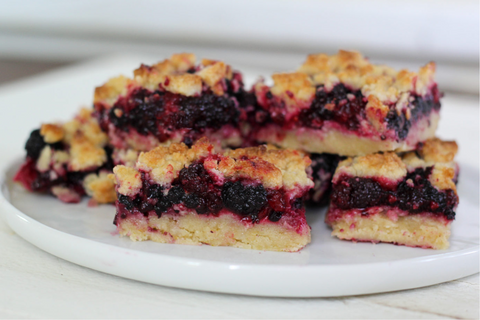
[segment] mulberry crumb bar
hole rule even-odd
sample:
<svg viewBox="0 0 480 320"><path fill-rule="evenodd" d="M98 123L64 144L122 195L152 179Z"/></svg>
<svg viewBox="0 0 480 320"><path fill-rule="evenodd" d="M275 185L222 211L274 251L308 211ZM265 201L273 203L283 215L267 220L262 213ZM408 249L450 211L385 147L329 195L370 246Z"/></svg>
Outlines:
<svg viewBox="0 0 480 320"><path fill-rule="evenodd" d="M255 106L249 113L249 122L252 128L252 139L263 142L273 143L283 147L303 150L312 153L328 153L346 156L358 156L384 151L406 151L415 149L418 143L434 137L439 117L441 95L434 80L435 64L429 63L416 72L405 70L398 71L386 66L372 64L358 52L341 51L337 54L330 56L323 54L310 55L296 73L273 74L273 86L268 86L262 82L257 83L253 90L257 101Z"/></svg>
<svg viewBox="0 0 480 320"><path fill-rule="evenodd" d="M29 191L40 192L46 192L52 194L64 202L71 203L79 202L85 193L92 197L91 204L100 203L110 203L115 201L116 197L113 182L107 177L113 167L111 159L111 150L108 146L108 136L102 132L96 120L92 115L92 110L82 109L74 119L63 124L43 124L40 129L33 130L25 146L26 152L26 160L14 177L14 181L19 182Z"/></svg>
<svg viewBox="0 0 480 320"><path fill-rule="evenodd" d="M190 145L203 136L207 136L211 141L219 146L238 147L242 143L240 131L237 124L241 114L239 105L243 92L242 75L223 62L203 59L200 65L195 65L196 58L194 54L183 54L175 54L170 58L151 66L143 65L134 71L134 78L129 78L122 76L110 80L95 90L94 107L102 129L107 132L112 146L116 149L124 150L131 149L141 151L148 151L161 144L176 142L183 142Z"/></svg>
<svg viewBox="0 0 480 320"><path fill-rule="evenodd" d="M420 145L419 150L399 155L392 153L376 154L346 159L339 164L332 181L333 187L330 205L325 222L333 228L332 235L345 240L380 242L388 242L408 246L439 249L447 249L451 223L455 218L455 211L459 201L456 189L458 170L454 157L457 151L456 142L448 142L437 139L431 139Z"/></svg>
<svg viewBox="0 0 480 320"><path fill-rule="evenodd" d="M135 241L148 240L164 243L191 244L208 244L214 246L229 246L252 249L280 251L298 251L310 242L310 228L306 223L303 197L314 184L305 172L311 161L303 153L292 150L280 150L270 146L251 147L216 153L212 144L206 138L202 138L190 148L182 143L176 143L166 147L160 146L146 153L141 153L134 168L120 165L114 168L118 198L116 205L117 212L114 222L120 234Z"/></svg>

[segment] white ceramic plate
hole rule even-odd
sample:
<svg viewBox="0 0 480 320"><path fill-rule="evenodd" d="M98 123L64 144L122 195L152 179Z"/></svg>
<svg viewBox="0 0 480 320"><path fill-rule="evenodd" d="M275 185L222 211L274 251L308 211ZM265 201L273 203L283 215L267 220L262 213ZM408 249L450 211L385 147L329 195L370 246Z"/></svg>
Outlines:
<svg viewBox="0 0 480 320"><path fill-rule="evenodd" d="M323 222L324 210L310 211L307 218L312 228L312 243L299 253L278 253L222 247L174 245L149 242L133 242L117 235L113 223L114 207L109 205L89 208L85 201L77 205L64 204L51 197L29 193L10 181L21 160L21 152L14 157L4 156L1 161L4 176L1 181L0 208L9 226L23 238L40 248L61 258L83 266L118 276L166 286L218 292L271 296L296 297L315 297L365 294L415 288L452 280L476 273L479 269L479 206L478 202L479 174L477 167L472 166L473 161L461 161L461 174L458 190L462 201L457 211L457 220L453 223L450 249L441 251L412 248L387 244L351 243L330 237L330 232ZM24 90L15 89L13 94L0 94L0 104L16 100L20 106L16 116L8 120L0 119L0 130L13 130L18 126L24 126L25 113L35 112L38 104L43 105L56 90L66 90L62 95L75 94L75 84L81 87L88 72L98 71L99 63L75 72L52 77L46 89L34 88L23 86ZM468 159L473 155L478 157L478 146L475 139L460 141L461 148L472 147ZM457 137L469 136L471 127L464 126L455 131ZM100 65L109 72L112 67L103 61ZM123 66L130 65L132 59L124 59ZM55 103L53 108L60 110L62 104ZM471 119L472 114L464 114L463 119ZM450 122L463 120L451 118Z"/></svg>

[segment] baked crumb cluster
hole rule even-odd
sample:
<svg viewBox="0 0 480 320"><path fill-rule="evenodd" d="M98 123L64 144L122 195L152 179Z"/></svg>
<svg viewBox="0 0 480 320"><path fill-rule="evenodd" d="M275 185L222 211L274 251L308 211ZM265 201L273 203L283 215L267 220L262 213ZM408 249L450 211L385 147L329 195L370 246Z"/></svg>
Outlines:
<svg viewBox="0 0 480 320"><path fill-rule="evenodd" d="M174 54L171 58L150 66L144 65L134 71L134 78L121 77L114 78L95 90L94 105L101 127L109 136L111 144L118 149L132 149L142 151L148 151L161 144L175 142L183 142L190 145L203 136L207 136L220 146L239 146L242 142L237 123L241 112L238 99L243 94L243 84L241 74L232 70L230 66L221 61L203 59L199 65L195 65L196 59L194 54Z"/></svg>
<svg viewBox="0 0 480 320"><path fill-rule="evenodd" d="M380 241L424 247L443 248L448 247L449 228L446 228L455 217L455 210L459 201L455 185L459 169L453 160L458 148L454 141L442 141L436 138L420 145L417 151L398 155L393 153L376 154L346 159L339 164L332 181L333 187L329 211L325 221L334 228L334 234L343 239L353 239L365 241ZM388 219L391 221L388 232L392 231L395 237L390 239L380 227L373 231L374 220L379 220L384 225ZM411 218L416 216L437 226L434 232L437 236L432 238L421 226L419 218ZM404 229L406 239L397 230L401 224L397 224L400 218L405 227L409 224L405 221L414 221L417 227ZM353 221L349 230L344 228L345 221ZM363 229L356 229L359 222L363 225ZM371 219L371 223L364 221ZM385 217L380 219L377 215Z"/></svg>
<svg viewBox="0 0 480 320"><path fill-rule="evenodd" d="M117 213L114 221L120 234L135 240L150 240L167 243L224 245L261 250L298 251L310 241L310 229L306 223L304 203L330 206L325 220L333 229L332 235L345 240L384 242L440 249L448 247L449 230L458 202L456 187L458 167L454 160L458 145L434 138L439 118L441 94L434 79L435 65L432 61L414 72L373 64L358 52L341 50L335 55L311 54L297 71L272 75L273 86L260 81L245 91L241 74L222 61L204 59L197 65L195 54L174 54L168 59L152 65L141 65L130 77L118 76L95 89L93 110L82 109L75 119L64 124L45 124L31 133L26 145L27 158L14 179L31 191L49 192L65 202L79 202L83 195L92 196L91 204L115 202Z"/></svg>
<svg viewBox="0 0 480 320"><path fill-rule="evenodd" d="M84 193L92 197L94 202L101 203L109 203L115 201L115 194L112 181L107 178L108 173L113 169L110 159L110 150L108 146L108 137L100 128L96 120L92 115L92 110L82 109L74 119L64 124L43 124L40 129L33 130L26 144L27 159L15 177L16 181L21 182L29 191L50 192L64 202L79 202Z"/></svg>
<svg viewBox="0 0 480 320"><path fill-rule="evenodd" d="M373 153L380 151L400 151L413 150L417 143L433 137L436 128L441 95L434 80L435 64L429 63L417 72L411 72L407 70L396 71L390 67L372 64L358 52L341 51L337 54L330 56L324 54L310 55L305 63L294 73L274 74L272 77L274 85L270 87L261 82L257 83L253 88L258 104L250 113L250 123L254 126L253 139L278 144L284 147L297 148L316 153L324 152L350 156Z"/></svg>

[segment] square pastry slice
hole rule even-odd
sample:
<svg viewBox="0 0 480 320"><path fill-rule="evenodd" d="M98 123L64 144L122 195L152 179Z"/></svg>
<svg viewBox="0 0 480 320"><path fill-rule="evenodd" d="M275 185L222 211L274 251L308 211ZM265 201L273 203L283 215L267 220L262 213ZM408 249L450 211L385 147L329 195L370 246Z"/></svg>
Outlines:
<svg viewBox="0 0 480 320"><path fill-rule="evenodd" d="M80 201L82 196L86 194L92 197L91 203L105 203L114 202L116 198L114 183L107 177L113 167L111 159L111 149L107 146L108 138L106 134L102 132L96 120L92 115L92 110L82 109L78 115L72 120L63 124L43 124L40 129L32 131L25 147L27 153L25 161L15 176L13 180L19 182L30 191L51 193L62 201L69 203L75 203Z"/></svg>
<svg viewBox="0 0 480 320"><path fill-rule="evenodd" d="M450 226L455 217L455 211L459 201L456 189L458 167L453 161L457 148L456 143L431 139L422 144L416 152L410 152L400 155L391 152L350 158L340 162L333 179L333 188L330 205L325 222L333 228L332 235L345 240L380 242L388 242L407 246L438 249L445 249L449 247Z"/></svg>
<svg viewBox="0 0 480 320"><path fill-rule="evenodd" d="M249 109L249 123L252 128L251 135L254 140L271 143L288 148L293 148L313 153L328 153L349 156L365 155L382 151L406 151L415 149L418 143L434 137L439 117L441 95L434 80L435 64L430 62L415 73L404 70L398 71L386 66L372 64L358 52L340 51L337 55L329 56L324 54L310 55L296 73L274 74L272 87L260 82L253 87L257 103Z"/></svg>
<svg viewBox="0 0 480 320"><path fill-rule="evenodd" d="M173 144L167 147L160 146L146 153L141 153L135 167L117 166L114 169L118 199L116 203L117 213L114 222L120 234L135 241L148 240L164 243L191 244L208 244L214 246L229 246L252 249L280 251L298 251L310 242L310 228L306 222L303 198L313 184L306 171L311 161L303 153L293 150L280 150L270 146L264 146L232 150L218 153L206 138L202 138L189 149L184 143Z"/></svg>
<svg viewBox="0 0 480 320"><path fill-rule="evenodd" d="M243 92L242 75L223 62L203 59L201 64L195 65L196 57L192 54L175 54L171 58L150 66L142 65L134 71L134 78L129 78L122 76L110 80L95 90L94 107L102 129L107 132L112 145L115 149L148 151L161 144L176 142L183 142L189 146L201 137L206 136L214 143L220 146L239 147L242 141L240 131L237 124L241 114L239 105Z"/></svg>

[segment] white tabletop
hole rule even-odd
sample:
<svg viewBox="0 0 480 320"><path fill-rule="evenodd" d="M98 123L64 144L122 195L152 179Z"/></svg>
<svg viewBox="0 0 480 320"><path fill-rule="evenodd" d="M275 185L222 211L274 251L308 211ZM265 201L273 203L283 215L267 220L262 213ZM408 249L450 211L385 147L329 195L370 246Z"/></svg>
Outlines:
<svg viewBox="0 0 480 320"><path fill-rule="evenodd" d="M354 297L294 299L254 297L201 292L170 288L133 281L95 271L64 261L38 249L15 234L4 222L0 219L0 318L7 318L196 318L438 318L479 318L479 275L475 275L439 285L406 291Z"/></svg>
<svg viewBox="0 0 480 320"><path fill-rule="evenodd" d="M18 236L0 218L0 318L109 318L113 317L126 318L479 318L479 274L450 282L429 287L405 291L353 297L294 299L253 297L183 290L142 283L117 277L92 270L64 261L37 248ZM455 109L443 109L443 117L455 122L455 114L459 112L472 112L477 117L472 121L478 121L478 100L452 96L448 99L455 99ZM8 99L8 92L17 92L33 81L32 80L0 88L0 95ZM466 152L461 150L460 159L478 168L478 150L473 151L474 158L466 157ZM22 147L10 144L3 131L2 150L17 151ZM16 144L27 135L23 131L18 133L22 138L11 137ZM478 139L478 126L476 131L472 133L472 139ZM49 120L43 114L36 121ZM2 106L2 111L6 111L6 106ZM61 119L64 115L56 115ZM0 161L4 156L0 155Z"/></svg>

